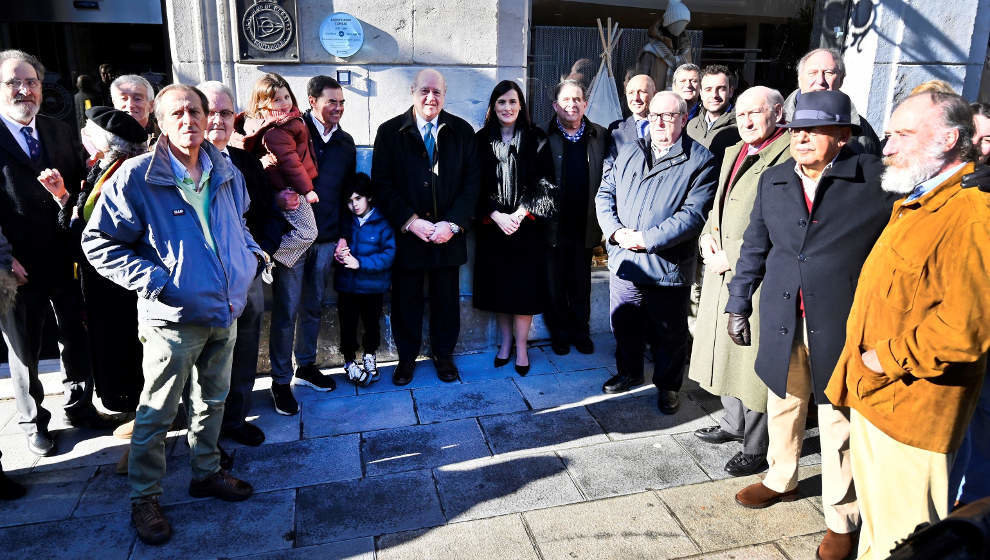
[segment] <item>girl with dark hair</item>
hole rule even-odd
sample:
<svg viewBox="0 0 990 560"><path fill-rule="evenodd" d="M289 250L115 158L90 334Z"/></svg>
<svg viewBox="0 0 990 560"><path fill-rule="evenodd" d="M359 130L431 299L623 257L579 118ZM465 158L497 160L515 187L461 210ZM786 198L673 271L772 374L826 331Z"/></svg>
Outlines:
<svg viewBox="0 0 990 560"><path fill-rule="evenodd" d="M539 129L532 127L521 88L513 81L505 80L496 85L490 97L484 127L475 135L479 145L482 182L476 242L473 303L476 308L495 312L500 338L500 346L494 360L495 368L507 364L514 344L516 352L515 369L521 375L527 375L530 366L527 350L528 335L533 315L541 313L548 296L546 265L548 249L547 222L556 212L557 188L546 179L555 176L549 149L541 149L546 141Z"/></svg>

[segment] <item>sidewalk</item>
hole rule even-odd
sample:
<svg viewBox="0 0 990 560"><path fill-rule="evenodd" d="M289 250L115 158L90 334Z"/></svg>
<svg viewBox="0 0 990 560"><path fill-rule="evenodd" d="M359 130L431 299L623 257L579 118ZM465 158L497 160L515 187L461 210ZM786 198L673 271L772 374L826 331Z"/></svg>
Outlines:
<svg viewBox="0 0 990 560"><path fill-rule="evenodd" d="M556 356L547 349L533 348L530 375L520 378L509 365L494 370L492 351L455 357L463 380L452 384L440 383L430 361L420 362L413 383L401 388L391 385L391 367L382 368L382 382L356 390L336 367L337 390L327 394L296 386L302 410L298 416L282 417L272 410L266 376L256 382L253 421L268 435L265 444L255 449L222 441L235 458L234 474L254 484L256 495L244 503L189 498L188 448L182 431L169 434L170 462L162 499L175 534L163 547L145 547L130 528L126 478L113 472L125 443L106 434L63 428L58 395L46 397L46 407L52 411L60 455L39 459L30 454L16 424L8 379L0 376L0 447L6 472L29 488L26 498L0 504L0 550L17 558L242 558L259 559L347 558L358 559L583 559L634 558L811 559L825 527L820 509L820 482L816 432L811 430L802 461L801 491L807 498L761 510L746 510L733 502L734 492L759 478L731 479L721 468L741 444L709 445L693 437L692 430L714 424L720 402L690 383L683 389L681 410L674 417L659 414L652 384L621 396L604 396L599 387L614 372L612 337L599 337L596 354ZM58 373L46 373L44 387L59 391Z"/></svg>

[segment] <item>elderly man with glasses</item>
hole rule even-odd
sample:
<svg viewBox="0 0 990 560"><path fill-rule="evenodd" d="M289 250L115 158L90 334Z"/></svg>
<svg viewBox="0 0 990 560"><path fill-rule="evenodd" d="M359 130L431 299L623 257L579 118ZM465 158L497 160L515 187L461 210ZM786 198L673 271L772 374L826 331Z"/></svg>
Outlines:
<svg viewBox="0 0 990 560"><path fill-rule="evenodd" d="M607 169L596 197L597 217L606 240L610 278L610 320L616 343L616 362L618 374L603 385L604 393L622 393L644 382L643 354L646 343L650 344L654 366L653 382L659 389L658 406L664 414L674 414L679 408L679 393L688 346L687 318L690 286L695 274L697 241L717 188L716 162L708 150L682 133L687 119L687 105L681 97L669 91L657 93L652 99L648 116L651 143L629 143L620 149L613 165Z"/></svg>

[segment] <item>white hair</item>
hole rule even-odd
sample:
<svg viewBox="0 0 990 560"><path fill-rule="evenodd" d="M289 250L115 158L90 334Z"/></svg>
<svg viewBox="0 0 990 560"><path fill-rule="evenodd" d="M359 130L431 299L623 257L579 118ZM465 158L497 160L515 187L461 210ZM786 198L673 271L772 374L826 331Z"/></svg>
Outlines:
<svg viewBox="0 0 990 560"><path fill-rule="evenodd" d="M126 84L139 85L145 87L147 92L147 100L152 101L155 96L154 89L150 82L142 76L135 74L126 74L118 77L110 84L111 94L115 91L119 92L122 85Z"/></svg>
<svg viewBox="0 0 990 560"><path fill-rule="evenodd" d="M237 111L237 100L232 90L227 85L215 80L200 82L196 87L206 95L220 93L226 95L234 108L235 112Z"/></svg>

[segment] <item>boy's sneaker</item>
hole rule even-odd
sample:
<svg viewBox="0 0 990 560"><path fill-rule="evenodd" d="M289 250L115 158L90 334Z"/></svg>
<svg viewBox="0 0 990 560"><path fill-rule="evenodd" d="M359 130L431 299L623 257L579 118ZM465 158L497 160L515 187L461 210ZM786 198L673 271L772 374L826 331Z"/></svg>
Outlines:
<svg viewBox="0 0 990 560"><path fill-rule="evenodd" d="M364 370L368 374L368 378L365 384L367 386L379 380L380 376L377 368L375 355L373 354L365 353L362 358Z"/></svg>
<svg viewBox="0 0 990 560"><path fill-rule="evenodd" d="M336 388L336 384L332 377L328 375L324 375L314 363L298 367L295 373L295 379L297 383L305 385L317 391L328 392L332 391Z"/></svg>
<svg viewBox="0 0 990 560"><path fill-rule="evenodd" d="M299 407L289 384L281 384L273 382L271 386L271 392L276 412L280 414L290 416L299 413Z"/></svg>
<svg viewBox="0 0 990 560"><path fill-rule="evenodd" d="M349 381L357 385L366 386L369 377L366 371L354 361L349 361L345 363L344 369Z"/></svg>

